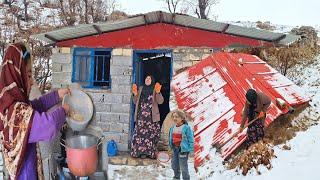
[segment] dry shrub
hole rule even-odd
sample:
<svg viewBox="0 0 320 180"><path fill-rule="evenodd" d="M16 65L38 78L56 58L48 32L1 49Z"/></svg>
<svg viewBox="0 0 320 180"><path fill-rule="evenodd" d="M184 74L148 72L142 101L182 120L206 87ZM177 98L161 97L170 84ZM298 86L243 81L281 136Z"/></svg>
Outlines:
<svg viewBox="0 0 320 180"><path fill-rule="evenodd" d="M229 167L227 168L232 169L239 167L239 169L243 175L246 175L250 169L255 168L258 174L260 174L258 167L259 165L263 165L270 169L272 168L271 161L272 158L276 157L272 148L272 145L265 141L260 141L252 145L245 151L241 154L233 159L228 165Z"/></svg>

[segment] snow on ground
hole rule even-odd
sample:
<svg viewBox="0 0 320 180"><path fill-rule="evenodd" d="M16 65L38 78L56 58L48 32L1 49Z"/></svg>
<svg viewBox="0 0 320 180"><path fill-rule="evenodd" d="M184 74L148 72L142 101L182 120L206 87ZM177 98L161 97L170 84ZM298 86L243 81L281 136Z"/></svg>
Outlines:
<svg viewBox="0 0 320 180"><path fill-rule="evenodd" d="M172 179L174 174L173 173L170 162L166 164L165 163L165 167L158 167L157 165L141 166L135 166L115 165L108 165L108 178L114 180L161 180ZM192 179L198 179L195 172L194 167L194 163L193 158L189 157L188 166L191 180Z"/></svg>
<svg viewBox="0 0 320 180"><path fill-rule="evenodd" d="M320 72L320 54L312 64L301 64L294 68L294 70L289 73L288 77L302 88L309 97L311 97L310 106L301 112L298 116L294 118L293 122L299 123L301 119L305 119L312 126L303 132L298 132L296 136L287 143L287 145L291 146L291 150L283 150L282 145L279 145L274 147L276 158L273 159L271 163L274 167L270 170L266 169L263 165L258 168L262 175L257 175L256 170L251 169L248 174L244 176L234 170L227 170L222 164L222 160L213 148L210 153L212 159L202 167L199 168L198 177L201 179L228 180L270 180L268 179L277 180L281 180L285 179L292 180L299 180L303 179L312 180L319 180L320 178L319 168L320 152Z"/></svg>

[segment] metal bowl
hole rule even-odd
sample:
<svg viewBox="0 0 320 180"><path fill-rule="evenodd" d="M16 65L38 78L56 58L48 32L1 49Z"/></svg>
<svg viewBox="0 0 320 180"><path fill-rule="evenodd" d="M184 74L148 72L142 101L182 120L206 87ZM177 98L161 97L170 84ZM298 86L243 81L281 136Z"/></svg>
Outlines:
<svg viewBox="0 0 320 180"><path fill-rule="evenodd" d="M81 131L85 129L91 119L93 115L93 104L91 98L84 92L79 89L71 89L71 95L65 95L62 103L66 103L70 105L71 112L73 112L83 118L81 121L73 119L72 117L68 116L67 118L67 122L70 128L74 131Z"/></svg>

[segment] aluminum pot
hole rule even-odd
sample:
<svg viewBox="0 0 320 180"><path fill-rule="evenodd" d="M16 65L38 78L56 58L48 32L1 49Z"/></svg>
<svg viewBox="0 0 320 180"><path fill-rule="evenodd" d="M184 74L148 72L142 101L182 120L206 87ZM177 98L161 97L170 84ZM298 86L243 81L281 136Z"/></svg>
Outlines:
<svg viewBox="0 0 320 180"><path fill-rule="evenodd" d="M94 136L90 135L77 135L66 139L66 141L64 145L61 141L61 145L65 146L66 150L68 167L70 171L73 175L82 177L84 176L88 176L92 174L96 171L98 163L98 153L97 151L98 147L102 142L103 137L98 138Z"/></svg>

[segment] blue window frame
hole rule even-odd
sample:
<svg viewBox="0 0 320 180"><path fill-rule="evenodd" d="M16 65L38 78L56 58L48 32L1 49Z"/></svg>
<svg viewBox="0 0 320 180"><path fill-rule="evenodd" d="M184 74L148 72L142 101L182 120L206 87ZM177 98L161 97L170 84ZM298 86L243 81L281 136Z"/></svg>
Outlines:
<svg viewBox="0 0 320 180"><path fill-rule="evenodd" d="M72 82L80 83L83 87L88 88L102 88L109 89L111 85L110 68L111 49L91 48L75 48L73 54L73 63L72 78Z"/></svg>

